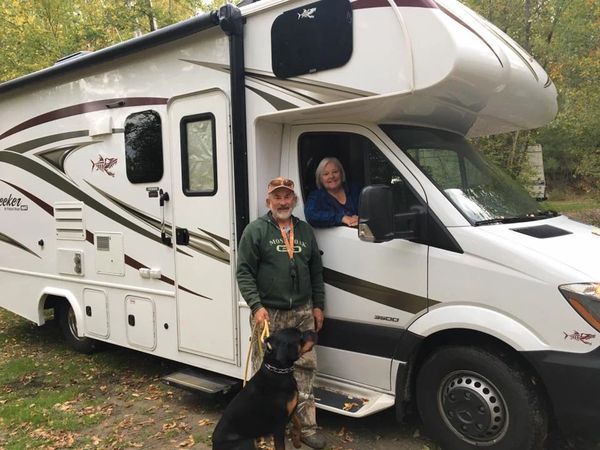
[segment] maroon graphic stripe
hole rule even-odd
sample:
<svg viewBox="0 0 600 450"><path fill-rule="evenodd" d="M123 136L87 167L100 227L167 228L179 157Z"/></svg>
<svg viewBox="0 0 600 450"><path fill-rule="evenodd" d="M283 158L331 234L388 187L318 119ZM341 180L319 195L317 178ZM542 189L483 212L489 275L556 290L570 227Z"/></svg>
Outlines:
<svg viewBox="0 0 600 450"><path fill-rule="evenodd" d="M384 7L390 7L388 0L357 0L352 3L352 9L362 9ZM436 3L432 0L395 0L396 5L400 7L410 7L433 8L437 8Z"/></svg>
<svg viewBox="0 0 600 450"><path fill-rule="evenodd" d="M63 118L101 110L106 110L107 108L139 106L146 105L163 105L167 103L168 99L164 98L142 97L133 97L129 98L118 98L99 100L70 106L51 111L32 118L8 130L0 136L0 140L18 132L32 127L38 125Z"/></svg>
<svg viewBox="0 0 600 450"><path fill-rule="evenodd" d="M0 180L9 185L27 197L36 204L52 216L54 216L54 212L53 207L42 200L36 196L21 188L9 182L4 180Z"/></svg>

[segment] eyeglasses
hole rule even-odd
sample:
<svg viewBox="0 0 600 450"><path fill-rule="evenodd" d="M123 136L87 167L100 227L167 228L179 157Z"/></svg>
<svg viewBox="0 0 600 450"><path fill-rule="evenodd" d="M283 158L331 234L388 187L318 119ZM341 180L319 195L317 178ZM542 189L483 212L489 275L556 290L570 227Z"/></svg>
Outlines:
<svg viewBox="0 0 600 450"><path fill-rule="evenodd" d="M286 188L293 191L294 189L294 182L291 180L287 178L283 177L278 177L276 178L271 180L268 185L268 191L269 193L276 189L281 187Z"/></svg>

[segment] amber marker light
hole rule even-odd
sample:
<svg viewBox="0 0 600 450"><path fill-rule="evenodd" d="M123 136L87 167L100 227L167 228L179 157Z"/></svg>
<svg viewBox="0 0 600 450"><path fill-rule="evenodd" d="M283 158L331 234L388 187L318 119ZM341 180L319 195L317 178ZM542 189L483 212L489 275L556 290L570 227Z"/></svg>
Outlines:
<svg viewBox="0 0 600 450"><path fill-rule="evenodd" d="M569 303L577 312L582 318L598 331L600 331L600 283L579 283L559 286L559 290Z"/></svg>

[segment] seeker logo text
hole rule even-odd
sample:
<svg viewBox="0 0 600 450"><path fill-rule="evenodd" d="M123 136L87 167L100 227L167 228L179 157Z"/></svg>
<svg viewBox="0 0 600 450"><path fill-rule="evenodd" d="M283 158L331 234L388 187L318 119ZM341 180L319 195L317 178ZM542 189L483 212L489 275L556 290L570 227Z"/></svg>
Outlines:
<svg viewBox="0 0 600 450"><path fill-rule="evenodd" d="M28 206L22 203L22 197L14 197L10 193L8 197L0 197L0 207L2 207L6 210L27 210Z"/></svg>

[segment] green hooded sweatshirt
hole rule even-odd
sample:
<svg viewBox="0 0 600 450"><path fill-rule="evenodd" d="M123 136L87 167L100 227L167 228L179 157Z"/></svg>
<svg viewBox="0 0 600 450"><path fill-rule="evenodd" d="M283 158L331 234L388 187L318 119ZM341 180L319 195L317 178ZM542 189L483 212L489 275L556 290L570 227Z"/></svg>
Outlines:
<svg viewBox="0 0 600 450"><path fill-rule="evenodd" d="M321 257L312 228L307 223L292 216L294 227L294 259L290 260L279 228L269 212L248 225L243 232L238 251L237 268L237 282L243 297L253 312L264 306L269 308L289 310L311 302L313 307L324 309L324 288Z"/></svg>

